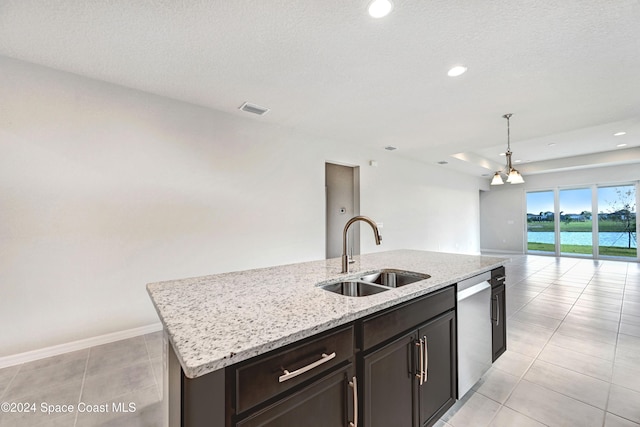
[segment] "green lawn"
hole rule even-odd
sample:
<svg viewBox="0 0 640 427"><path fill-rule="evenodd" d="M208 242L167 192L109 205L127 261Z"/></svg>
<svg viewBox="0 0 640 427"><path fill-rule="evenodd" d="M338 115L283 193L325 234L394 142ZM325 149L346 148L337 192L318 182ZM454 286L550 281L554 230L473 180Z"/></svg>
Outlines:
<svg viewBox="0 0 640 427"><path fill-rule="evenodd" d="M560 227L561 231L589 232L592 231L592 221L588 221L580 222L568 222L570 223L562 222L560 223ZM540 222L528 222L528 231L554 231L554 221L544 221Z"/></svg>
<svg viewBox="0 0 640 427"><path fill-rule="evenodd" d="M580 222L560 222L560 231L575 232L588 232L592 231L592 220ZM603 220L598 222L598 231L607 232L618 232L625 231L622 223L618 221L607 220ZM539 222L528 222L528 231L554 231L554 221L541 221ZM631 227L635 230L635 222Z"/></svg>
<svg viewBox="0 0 640 427"><path fill-rule="evenodd" d="M627 248L607 246L599 246L599 255L625 257L637 257L637 252L636 248ZM592 246L576 245L561 245L561 253L570 254L585 254L592 255ZM528 250L532 251L555 252L554 245L544 243L528 242Z"/></svg>

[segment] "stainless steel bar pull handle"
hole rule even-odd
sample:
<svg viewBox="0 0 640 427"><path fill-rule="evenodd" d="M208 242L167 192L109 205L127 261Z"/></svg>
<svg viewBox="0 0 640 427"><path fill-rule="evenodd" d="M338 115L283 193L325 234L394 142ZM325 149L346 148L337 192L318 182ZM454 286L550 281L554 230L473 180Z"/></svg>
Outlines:
<svg viewBox="0 0 640 427"><path fill-rule="evenodd" d="M420 367L419 376L420 380L419 385L422 385L424 382L425 367L424 362L425 362L424 353L424 344L422 339L419 340L420 350L419 354L420 360Z"/></svg>
<svg viewBox="0 0 640 427"><path fill-rule="evenodd" d="M421 367L422 355L422 342L421 340L419 341L415 341L414 343L417 348L418 346L419 355L417 360L419 365L415 367L416 371L415 372L415 377L419 379L423 378L422 377Z"/></svg>
<svg viewBox="0 0 640 427"><path fill-rule="evenodd" d="M494 308L494 299L492 295L490 302L490 320L493 327L494 323L495 320L493 315L494 313L493 306Z"/></svg>
<svg viewBox="0 0 640 427"><path fill-rule="evenodd" d="M500 277L496 277L495 279L497 282L501 282L505 280L506 276L498 276Z"/></svg>
<svg viewBox="0 0 640 427"><path fill-rule="evenodd" d="M353 397L354 417L354 421L349 423L349 427L358 427L358 400L357 381L357 377L356 379L355 375L349 383L349 386L353 388Z"/></svg>
<svg viewBox="0 0 640 427"><path fill-rule="evenodd" d="M499 326L500 324L500 305L499 294L496 294L496 301L497 311L496 326Z"/></svg>
<svg viewBox="0 0 640 427"><path fill-rule="evenodd" d="M291 372L283 368L283 374L279 378L279 382L281 383L302 374L319 366L327 362L336 357L336 352L329 354L322 353L322 358L310 364Z"/></svg>
<svg viewBox="0 0 640 427"><path fill-rule="evenodd" d="M424 375L423 383L428 381L428 376L427 378L428 373L428 348L427 337L423 335L424 347L424 366L423 377Z"/></svg>

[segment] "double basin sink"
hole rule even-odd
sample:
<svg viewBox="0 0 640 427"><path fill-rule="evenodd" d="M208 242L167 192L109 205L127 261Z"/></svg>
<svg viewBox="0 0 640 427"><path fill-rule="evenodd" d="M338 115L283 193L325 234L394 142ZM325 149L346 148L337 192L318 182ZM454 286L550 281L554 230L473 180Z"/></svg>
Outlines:
<svg viewBox="0 0 640 427"><path fill-rule="evenodd" d="M390 289L407 285L419 281L432 277L427 274L391 269L383 269L347 279L345 278L317 285L322 289L347 296L358 297L371 295L386 291Z"/></svg>

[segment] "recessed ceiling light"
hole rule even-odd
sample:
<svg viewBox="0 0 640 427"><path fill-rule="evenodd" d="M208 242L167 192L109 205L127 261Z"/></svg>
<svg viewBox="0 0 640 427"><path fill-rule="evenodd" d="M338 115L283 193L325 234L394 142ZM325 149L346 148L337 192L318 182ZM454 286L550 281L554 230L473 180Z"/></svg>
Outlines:
<svg viewBox="0 0 640 427"><path fill-rule="evenodd" d="M455 66L449 70L447 74L451 77L455 77L459 76L463 74L467 71L467 67L461 66Z"/></svg>
<svg viewBox="0 0 640 427"><path fill-rule="evenodd" d="M500 155L498 156L504 156L507 154L503 152L498 154Z"/></svg>
<svg viewBox="0 0 640 427"><path fill-rule="evenodd" d="M513 162L518 163L522 162L522 160L516 160Z"/></svg>
<svg viewBox="0 0 640 427"><path fill-rule="evenodd" d="M549 143L548 146L552 147L556 145L556 143Z"/></svg>
<svg viewBox="0 0 640 427"><path fill-rule="evenodd" d="M620 132L618 132L613 135L615 136L621 136L626 134L626 132L622 131Z"/></svg>
<svg viewBox="0 0 640 427"><path fill-rule="evenodd" d="M624 143L623 143L621 144L617 144L617 147L624 147L628 145Z"/></svg>
<svg viewBox="0 0 640 427"><path fill-rule="evenodd" d="M389 0L373 0L369 5L368 12L372 18L381 18L386 16L392 11L393 7L393 3Z"/></svg>

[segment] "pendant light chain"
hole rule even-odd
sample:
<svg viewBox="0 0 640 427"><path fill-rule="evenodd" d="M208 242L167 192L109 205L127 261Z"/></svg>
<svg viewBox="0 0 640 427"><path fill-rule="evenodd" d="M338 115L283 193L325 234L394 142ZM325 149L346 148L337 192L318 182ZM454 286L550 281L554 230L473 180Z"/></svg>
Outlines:
<svg viewBox="0 0 640 427"><path fill-rule="evenodd" d="M510 118L512 115L512 113L509 113L502 116L507 119L507 126L508 144L508 150L510 153Z"/></svg>
<svg viewBox="0 0 640 427"><path fill-rule="evenodd" d="M507 114L504 116L507 120L507 127L508 133L507 131L508 137L508 151L512 151L510 149L510 120L511 114Z"/></svg>
<svg viewBox="0 0 640 427"><path fill-rule="evenodd" d="M507 127L508 145L508 149L506 153L507 163L506 174L509 175L513 169L512 160L511 155L512 157L512 153L510 147L510 118L512 114L510 113L503 115L503 117L507 119Z"/></svg>
<svg viewBox="0 0 640 427"><path fill-rule="evenodd" d="M501 176L500 177L501 173L507 175L507 182L512 184L516 184L525 183L520 173L513 167L512 160L512 153L510 147L510 118L512 115L512 113L508 113L501 116L507 120L507 138L508 148L505 154L507 162L507 166L505 171L499 171L495 173L491 183L491 185L502 185L504 182Z"/></svg>

